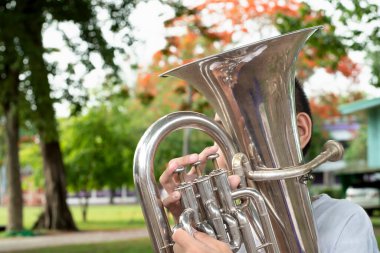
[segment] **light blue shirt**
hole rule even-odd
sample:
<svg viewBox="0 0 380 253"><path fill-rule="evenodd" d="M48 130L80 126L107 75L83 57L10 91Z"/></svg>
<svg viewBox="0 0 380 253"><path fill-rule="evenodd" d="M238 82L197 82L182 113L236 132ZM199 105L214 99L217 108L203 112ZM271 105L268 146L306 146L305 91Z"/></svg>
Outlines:
<svg viewBox="0 0 380 253"><path fill-rule="evenodd" d="M372 224L366 212L359 206L347 200L341 199L334 199L323 193L322 195L315 197L312 203L314 217L316 225L318 239L318 243L321 253L377 253L379 252L377 243Z"/></svg>
<svg viewBox="0 0 380 253"><path fill-rule="evenodd" d="M378 247L372 224L367 214L361 207L354 203L343 199L334 199L325 194L323 194L313 198L312 206L317 232L319 249L320 253L379 253ZM244 246L237 253L246 253ZM258 252L264 252L259 250Z"/></svg>

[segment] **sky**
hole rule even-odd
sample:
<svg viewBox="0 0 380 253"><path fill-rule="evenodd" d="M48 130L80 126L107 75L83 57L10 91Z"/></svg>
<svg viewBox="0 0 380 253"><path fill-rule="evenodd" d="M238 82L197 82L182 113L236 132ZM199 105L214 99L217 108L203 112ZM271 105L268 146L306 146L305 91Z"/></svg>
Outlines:
<svg viewBox="0 0 380 253"><path fill-rule="evenodd" d="M148 65L150 62L151 56L165 45L164 37L167 32L163 24L165 20L173 15L171 10L163 6L155 0L152 0L146 3L140 3L134 12L131 16L131 22L135 26L134 33L136 37L141 42L134 45L133 54L131 49L122 44L120 37L114 36L110 34L106 34L107 39L113 44L124 47L127 51L131 52L130 57L118 56L117 61L122 70L122 77L126 83L132 84L136 78L136 72L129 69L128 66L136 63L141 66ZM339 94L346 94L348 91L357 90L365 91L371 97L380 97L380 90L368 84L370 76L370 71L365 62L364 55L360 53L356 52L349 55L361 66L361 73L356 81L346 78L340 74L328 74L322 69L317 69L314 75L309 78L305 84L305 90L308 96L312 97L329 92L333 92ZM72 54L69 50L64 47L59 33L56 29L61 29L74 38L78 36L79 31L73 24L56 24L46 29L44 36L44 45L48 47L59 47L61 51L47 56L47 60L57 60L62 68L69 62L78 60L77 56ZM95 70L85 76L84 87L91 89L100 86L104 79L105 74L102 68L102 62L95 54L92 59L95 64ZM60 103L55 106L58 117L64 117L68 116L68 105L64 103ZM64 82L65 73L50 78L57 92ZM269 31L263 38L277 35L275 31ZM77 66L76 70L79 75L84 73L85 69ZM241 44L253 42L248 37L245 41L241 41ZM321 0L317 3L323 8L323 0ZM311 6L317 2L316 1L310 1ZM194 3L194 1L189 2Z"/></svg>

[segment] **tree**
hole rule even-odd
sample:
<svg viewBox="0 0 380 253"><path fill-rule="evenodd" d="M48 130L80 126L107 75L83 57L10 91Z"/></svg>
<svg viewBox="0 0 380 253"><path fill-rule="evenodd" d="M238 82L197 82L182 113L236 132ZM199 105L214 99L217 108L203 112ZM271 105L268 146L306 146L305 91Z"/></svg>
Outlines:
<svg viewBox="0 0 380 253"><path fill-rule="evenodd" d="M9 204L8 209L8 214L7 231L21 231L23 228L23 217L22 212L23 202L21 185L20 168L18 149L18 141L19 137L18 126L19 122L17 100L18 100L17 87L10 83L10 89L3 89L11 92L5 95L10 99L3 104L3 109L5 113L6 144L7 146L7 175Z"/></svg>
<svg viewBox="0 0 380 253"><path fill-rule="evenodd" d="M7 231L21 231L23 228L23 220L22 209L23 205L21 185L19 159L18 151L19 127L19 88L20 60L17 56L16 49L18 45L16 41L12 41L12 30L7 33L0 27L0 51L2 55L0 58L0 72L1 70L0 81L1 85L0 94L1 109L5 116L5 120L4 124L5 128L6 152L6 164L8 187L7 191L9 198L8 212ZM0 21L3 25L2 18L2 16L0 16Z"/></svg>
<svg viewBox="0 0 380 253"><path fill-rule="evenodd" d="M297 77L304 80L312 74L316 66L324 67L328 72L340 72L349 77L355 77L359 70L357 65L349 58L346 45L340 42L340 38L334 34L336 28L331 19L322 10L313 10L306 2L292 1L273 1L269 3L260 1L250 1L243 5L239 1L223 0L208 0L200 4L189 7L177 3L171 3L175 11L174 17L165 22L169 34L179 34L170 31L183 30L181 34L166 37L167 45L154 55L151 67L146 71L140 72L137 89L137 94L143 103L147 104L154 100L158 90L156 86L158 74L166 70L229 48L247 37L261 39L260 31L264 29L278 30L282 33L317 25L323 25L324 29L312 36L299 55L297 70ZM178 107L195 110L207 108L207 101L202 101L201 96L195 91L191 94L192 99L188 99L190 95L185 92L187 84L178 80L172 82L170 87L180 99ZM188 101L193 101L194 105L189 108ZM178 99L169 101L178 101Z"/></svg>
<svg viewBox="0 0 380 253"><path fill-rule="evenodd" d="M43 167L43 163L41 154L41 150L39 146L39 139L35 136L28 136L23 139L27 139L20 142L20 163L22 168L27 168L32 170L32 174L27 177L30 183L27 190L44 190L44 182ZM28 188L32 186L32 189Z"/></svg>
<svg viewBox="0 0 380 253"><path fill-rule="evenodd" d="M70 48L74 49L76 53L81 54L81 61L88 71L93 68L90 58L92 54L97 53L103 58L104 64L111 67L116 74L117 68L113 62L114 54L116 49L108 44L104 38L98 23L98 17L97 12L98 8L106 10L110 18L109 28L113 31L129 27L128 16L133 9L137 1L123 1L119 3L104 1L97 1L95 6L93 2L88 0L59 2L42 0L32 1L22 1L8 0L0 3L0 51L9 53L2 54L0 68L2 87L5 83L3 79L12 77L15 81L10 85L14 91L21 91L29 105L28 116L38 132L44 168L46 201L45 210L34 227L39 228L70 230L75 230L76 228L66 202L66 193L63 161L59 143L59 137L53 104L56 98L52 98L52 90L48 77L55 74L55 64L48 64L43 57L48 53L58 49L48 49L44 47L42 34L46 26L58 22L71 22L77 24L82 41L86 44L84 51L79 51L80 45L75 43L63 32L63 37ZM73 86L81 87L72 81L75 71L73 65L69 64L67 68L69 88L62 92L62 97L71 100L74 110L79 109L81 100L76 99L71 93ZM17 124L12 124L12 132L18 132ZM17 112L17 104L13 104L16 108L11 110L12 113ZM7 97L2 95L2 105ZM12 71L11 75L7 75L7 69ZM127 33L127 38L131 38Z"/></svg>
<svg viewBox="0 0 380 253"><path fill-rule="evenodd" d="M264 1L250 1L244 5L237 1L225 0L221 1L209 0L189 8L176 8L177 12L174 17L166 22L167 30L180 28L186 31L182 38L192 36L194 42L198 37L206 38L220 51L244 39L249 35L250 41L261 39L260 31L265 29L284 33L311 26L323 25L324 29L311 37L300 54L297 69L297 75L300 79L304 79L311 75L316 66L325 68L332 73L338 71L347 76L356 76L358 68L347 55L348 46L340 41L341 37L335 34L336 27L330 17L322 10L313 10L306 2L292 1L285 2L276 0L268 2ZM170 62L177 58L177 63L182 64L181 59L176 56L181 55L184 49L187 53L185 59L198 58L197 52L205 52L210 43L197 43L193 50L187 50L186 43L181 43L179 36L167 37L168 45L162 52L164 56L170 55Z"/></svg>
<svg viewBox="0 0 380 253"><path fill-rule="evenodd" d="M356 137L350 144L345 153L344 159L349 162L355 162L360 161L367 160L367 150L368 126L365 124L361 124L360 128Z"/></svg>
<svg viewBox="0 0 380 253"><path fill-rule="evenodd" d="M122 120L126 117L115 119L116 115L110 110L104 106L91 108L86 115L74 117L63 122L63 149L65 156L65 160L68 185L74 192L82 192L84 201L81 203L83 220L85 221L87 212L89 193L92 189L102 189L107 186L112 190L122 186L127 182L128 178L125 163L132 160L131 154L133 151L126 145L129 137L124 135L121 131L115 131L116 127L121 128ZM118 120L119 125L115 125L115 120Z"/></svg>
<svg viewBox="0 0 380 253"><path fill-rule="evenodd" d="M357 0L353 0L349 2L344 2L336 0L327 0L331 4L331 8L336 9L338 16L336 20L337 25L343 26L345 28L343 33L340 37L343 43L352 50L357 51L361 51L365 53L372 73L370 83L376 87L380 87L380 77L378 56L380 55L380 30L379 26L380 16L380 6L378 1L365 0L361 1ZM364 30L363 27L367 27Z"/></svg>
<svg viewBox="0 0 380 253"><path fill-rule="evenodd" d="M363 52L367 57L367 61L372 70L370 83L376 87L380 87L380 76L378 59L377 57L380 53L380 29L378 24L380 19L380 6L377 1L365 0L340 1L338 0L327 0L316 7L312 7L303 0L302 7L298 15L293 16L289 15L277 15L276 27L282 32L317 24L324 25L325 27L323 32L331 33L334 37L321 37L322 43L319 48L327 51L327 58L323 57L321 61L316 61L317 66L326 67L328 71L332 72L338 69L343 75L355 77L360 70L355 62L347 57L349 51L358 51ZM309 43L317 43L313 35ZM332 57L337 56L342 60L336 61ZM316 55L310 55L310 60L314 59ZM321 35L317 34L316 39ZM319 50L318 54L324 51ZM323 59L328 59L327 63ZM328 62L332 63L328 67ZM333 18L331 18L333 10Z"/></svg>
<svg viewBox="0 0 380 253"><path fill-rule="evenodd" d="M312 36L307 42L300 54L297 63L297 77L304 80L311 76L317 67L323 68L329 73L340 73L355 80L361 69L349 55L349 50L358 48L355 42L355 33L346 37L337 33L337 26L342 24L336 22L326 10L313 8L305 1L245 1L243 5L240 1L222 0L208 0L198 4L193 4L189 6L182 5L178 2L172 3L175 13L172 18L165 22L169 36L166 37L167 45L154 55L152 64L148 69L140 72L136 91L143 104L152 110L163 109L162 104L171 104L169 112L182 109L200 111L210 111L209 106L200 94L194 91L190 94L194 105L188 105L187 84L178 79L161 80L157 78L159 74L167 70L224 50L234 45L239 44L240 40L249 41L263 39L262 31L270 30L274 33L284 33L308 27L322 25L323 29ZM330 103L326 111L327 105L317 111L316 119L321 115L321 120L315 119L316 126L313 134L319 136L318 141L313 142L309 157L314 157L320 153L323 143L328 137L322 128L322 121L327 114L339 115L337 108ZM371 21L379 19L372 5L363 11ZM340 1L330 0L338 5ZM170 142L177 144L179 139ZM346 19L350 18L345 10ZM170 157L176 157L172 152ZM359 12L358 4L355 8ZM366 6L368 1L364 1ZM162 102L162 97L166 98Z"/></svg>
<svg viewBox="0 0 380 253"><path fill-rule="evenodd" d="M0 146L0 203L4 202L3 201L6 185L5 183L4 185L5 179L4 177L6 168L5 167L5 158L6 154L5 145L5 133L4 119L0 119L0 143L2 143Z"/></svg>

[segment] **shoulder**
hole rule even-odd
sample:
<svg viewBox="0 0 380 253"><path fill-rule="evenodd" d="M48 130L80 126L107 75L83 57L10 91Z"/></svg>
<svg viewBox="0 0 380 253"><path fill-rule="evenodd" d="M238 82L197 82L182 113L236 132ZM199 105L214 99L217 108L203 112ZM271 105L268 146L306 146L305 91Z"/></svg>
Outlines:
<svg viewBox="0 0 380 253"><path fill-rule="evenodd" d="M348 218L353 215L358 215L364 218L368 218L368 216L362 208L358 205L354 203L344 199L336 199L332 198L325 194L314 197L312 204L313 209L315 217L322 217L324 216L328 217L333 216L338 216L341 223L343 219Z"/></svg>
<svg viewBox="0 0 380 253"><path fill-rule="evenodd" d="M326 195L321 195L312 202L313 212L317 228L319 245L320 245L322 252L378 252L377 249L377 245L373 230L372 224L366 212L358 205L347 200L341 199L334 199ZM369 251L362 251L368 247ZM360 247L362 250L355 251Z"/></svg>

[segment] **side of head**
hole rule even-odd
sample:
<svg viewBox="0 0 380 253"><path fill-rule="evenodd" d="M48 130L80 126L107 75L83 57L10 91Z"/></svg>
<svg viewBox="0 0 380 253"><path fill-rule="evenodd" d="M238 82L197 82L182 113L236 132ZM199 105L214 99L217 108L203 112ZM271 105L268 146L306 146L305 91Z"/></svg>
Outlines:
<svg viewBox="0 0 380 253"><path fill-rule="evenodd" d="M303 154L306 154L311 144L312 127L313 127L312 117L309 102L300 81L296 77L295 82L295 99L297 118L296 116L297 121L297 125L301 146L303 150Z"/></svg>

